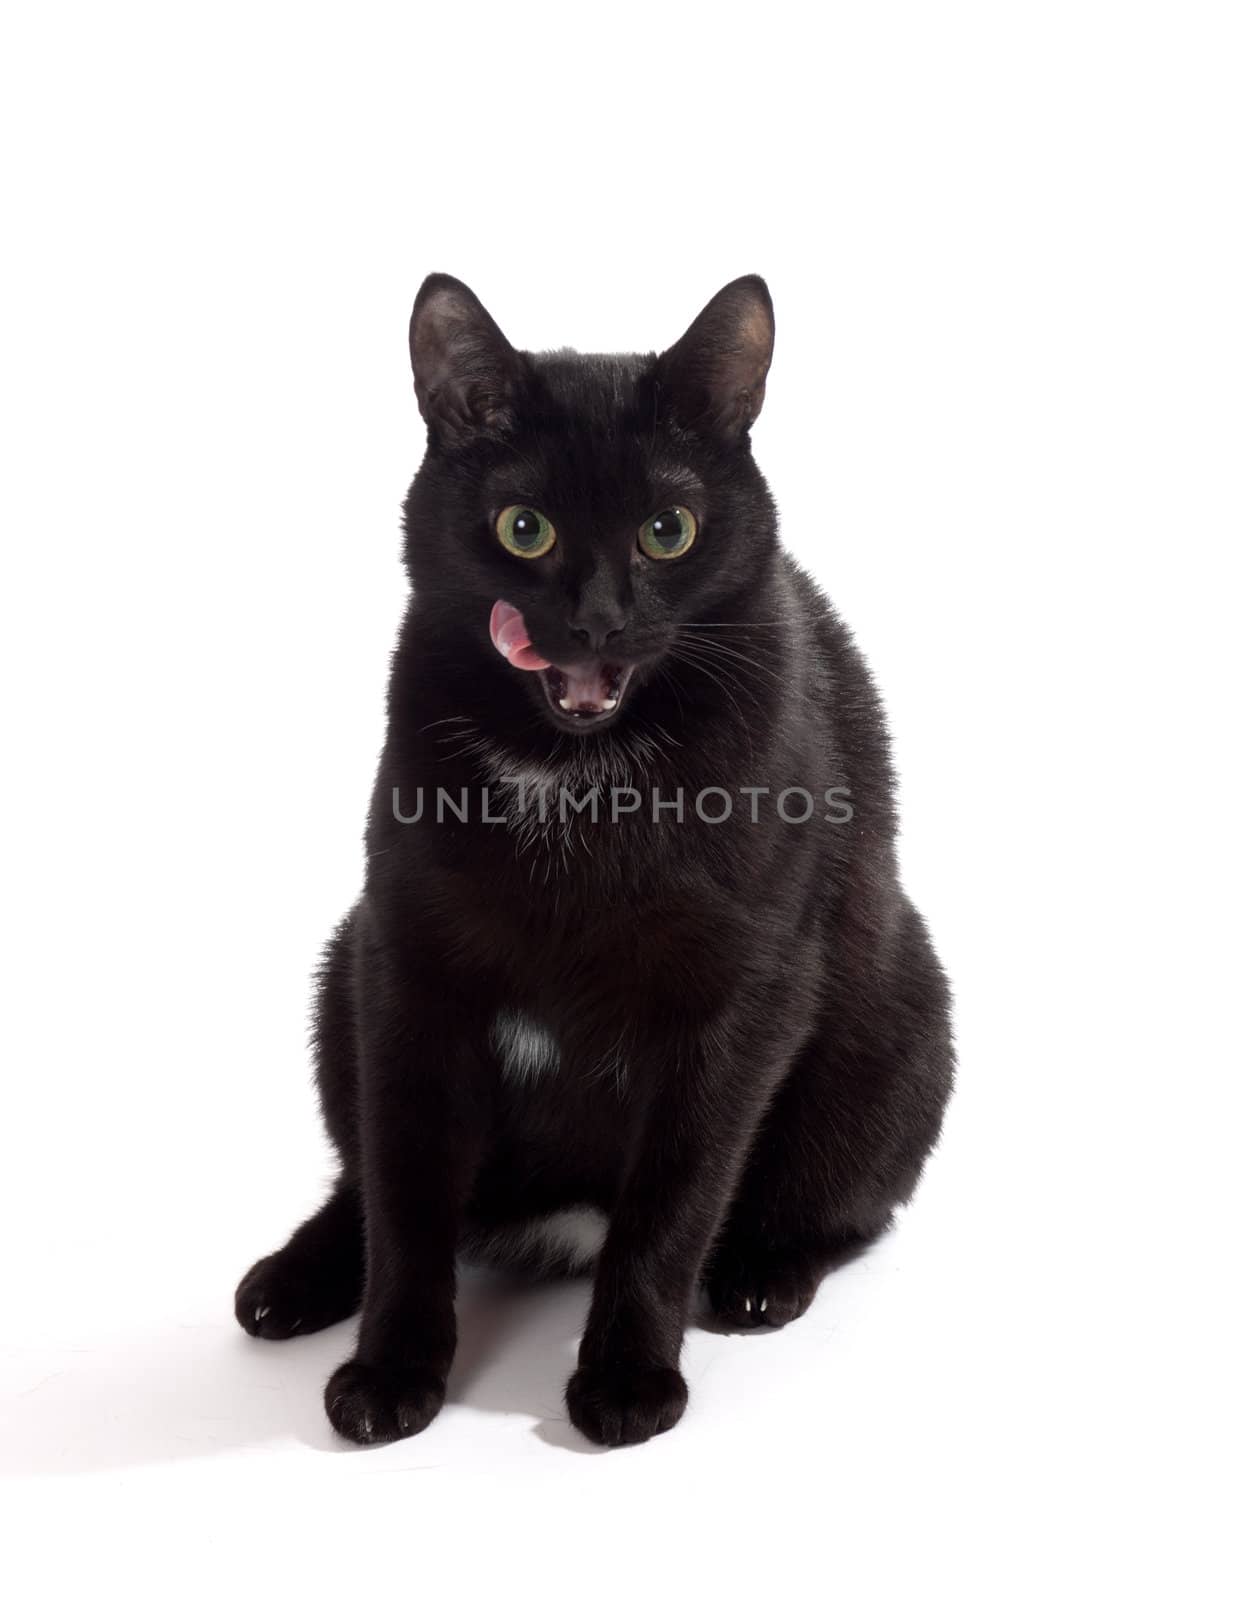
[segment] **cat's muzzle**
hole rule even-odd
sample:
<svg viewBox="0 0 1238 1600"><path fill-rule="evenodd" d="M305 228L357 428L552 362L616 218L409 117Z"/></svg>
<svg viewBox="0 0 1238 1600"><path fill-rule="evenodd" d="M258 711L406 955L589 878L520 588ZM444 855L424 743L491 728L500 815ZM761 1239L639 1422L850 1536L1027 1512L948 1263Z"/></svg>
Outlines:
<svg viewBox="0 0 1238 1600"><path fill-rule="evenodd" d="M590 732L611 720L618 712L633 675L634 666L594 659L577 664L559 665L546 660L532 645L522 613L512 603L499 599L492 608L489 627L491 643L515 670L538 673L552 719L559 726L575 732Z"/></svg>

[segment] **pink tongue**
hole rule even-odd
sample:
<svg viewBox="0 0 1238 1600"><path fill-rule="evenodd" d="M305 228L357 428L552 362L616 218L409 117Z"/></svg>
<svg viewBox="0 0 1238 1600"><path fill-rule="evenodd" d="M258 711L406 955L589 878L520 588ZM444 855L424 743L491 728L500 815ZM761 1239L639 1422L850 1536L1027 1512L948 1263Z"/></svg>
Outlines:
<svg viewBox="0 0 1238 1600"><path fill-rule="evenodd" d="M530 642L524 619L520 611L508 602L498 599L492 609L489 626L492 643L511 665L521 670L535 671L547 668L551 664L538 654Z"/></svg>

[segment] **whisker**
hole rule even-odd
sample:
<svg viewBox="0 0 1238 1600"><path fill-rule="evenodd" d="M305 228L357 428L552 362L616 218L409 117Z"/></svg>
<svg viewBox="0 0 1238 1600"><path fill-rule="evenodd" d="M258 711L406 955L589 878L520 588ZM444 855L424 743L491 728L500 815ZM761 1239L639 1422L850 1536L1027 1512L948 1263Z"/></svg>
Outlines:
<svg viewBox="0 0 1238 1600"><path fill-rule="evenodd" d="M704 629L710 630L728 628L750 629L761 628L795 628L801 624L833 619L834 613L829 611L813 612L782 619L759 619L740 622L703 622L678 624L681 628Z"/></svg>
<svg viewBox="0 0 1238 1600"><path fill-rule="evenodd" d="M749 725L740 705L716 671L699 660L693 660L688 654L679 654L672 648L669 655L691 669L699 672L717 686L731 703L745 736L748 747L750 761L755 762L755 754ZM753 696L749 695L758 710L760 705ZM736 688L743 688L736 683Z"/></svg>
<svg viewBox="0 0 1238 1600"><path fill-rule="evenodd" d="M759 707L760 703L750 685L744 683L736 670L728 664L725 657L716 652L710 652L694 647L694 642L683 641L680 648L681 658L708 662L720 672L737 688L742 688L744 693Z"/></svg>
<svg viewBox="0 0 1238 1600"><path fill-rule="evenodd" d="M742 663L764 674L772 682L776 684L781 694L797 697L808 705L816 703L803 685L793 683L764 663L758 661L731 646L716 640L693 639L680 642L687 648L694 648L716 661L720 657Z"/></svg>

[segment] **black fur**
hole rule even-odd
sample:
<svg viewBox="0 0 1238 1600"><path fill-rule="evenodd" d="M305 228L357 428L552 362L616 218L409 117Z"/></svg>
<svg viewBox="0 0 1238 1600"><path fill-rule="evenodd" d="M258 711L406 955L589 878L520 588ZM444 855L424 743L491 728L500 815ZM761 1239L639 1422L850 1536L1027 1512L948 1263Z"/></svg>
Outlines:
<svg viewBox="0 0 1238 1600"><path fill-rule="evenodd" d="M391 671L388 732L369 821L366 889L328 946L317 998L317 1060L322 1109L342 1165L333 1198L239 1285L237 1317L252 1334L286 1338L362 1310L357 1350L325 1392L331 1422L350 1439L374 1443L419 1431L439 1410L454 1349L456 1258L565 1207L596 1206L609 1222L567 1407L592 1440L636 1443L676 1423L687 1401L678 1352L699 1284L723 1323L781 1325L806 1310L824 1273L882 1232L913 1189L938 1132L952 1077L947 987L921 920L897 881L893 784L881 707L862 659L824 597L778 546L774 504L748 446L773 346L773 309L758 277L729 284L663 357L517 353L464 285L436 274L417 296L410 345L429 446L404 508L412 595ZM559 714L538 671L517 671L492 646L487 619L498 598L520 608L537 653L568 669L605 657L635 670L621 706L607 720ZM502 1069L495 1045L498 1015L531 1018L558 1046L558 1066L527 1082ZM700 522L696 544L676 560L651 560L636 547L636 529L668 504L687 505ZM538 507L557 528L557 545L540 560L510 554L495 538L496 514L511 503ZM559 820L556 784L581 794L593 783L637 789L641 811ZM546 823L525 812L498 775L537 774L550 797ZM772 798L795 787L816 797L808 822L782 821ZM709 787L736 797L728 821L703 822L692 797ZM469 821L434 817L436 789L470 796ZM685 792L684 821L651 815L652 790ZM420 788L427 801L416 825L396 820L393 791L407 815ZM513 826L479 820L481 787Z"/></svg>

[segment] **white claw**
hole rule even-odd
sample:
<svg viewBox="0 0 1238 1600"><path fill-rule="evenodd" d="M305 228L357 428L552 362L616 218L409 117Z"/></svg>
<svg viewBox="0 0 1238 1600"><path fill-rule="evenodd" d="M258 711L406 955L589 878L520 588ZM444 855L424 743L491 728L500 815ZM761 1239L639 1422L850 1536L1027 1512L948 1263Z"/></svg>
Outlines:
<svg viewBox="0 0 1238 1600"><path fill-rule="evenodd" d="M763 1314L766 1310L768 1302L767 1298L763 1298L760 1303L759 1308L759 1312Z"/></svg>
<svg viewBox="0 0 1238 1600"><path fill-rule="evenodd" d="M268 1315L271 1308L268 1306L263 1306L256 1311L254 1321L261 1321Z"/></svg>
<svg viewBox="0 0 1238 1600"><path fill-rule="evenodd" d="M751 1297L745 1297L744 1307L745 1311L745 1314L750 1314L752 1307Z"/></svg>

